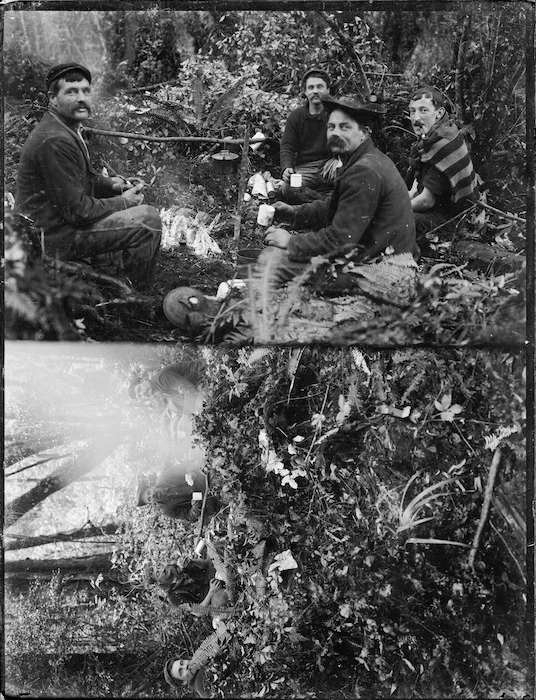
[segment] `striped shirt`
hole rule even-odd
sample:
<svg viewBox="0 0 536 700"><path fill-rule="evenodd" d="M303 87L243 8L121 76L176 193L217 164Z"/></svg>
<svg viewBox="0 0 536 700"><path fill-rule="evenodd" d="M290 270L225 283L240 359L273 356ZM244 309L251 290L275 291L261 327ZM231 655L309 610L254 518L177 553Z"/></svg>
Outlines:
<svg viewBox="0 0 536 700"><path fill-rule="evenodd" d="M410 160L419 161L433 166L447 178L452 189L451 199L454 204L459 204L464 200L472 197L477 189L477 178L463 134L453 122L443 117L424 137L419 140L412 151ZM412 162L412 167L416 163Z"/></svg>

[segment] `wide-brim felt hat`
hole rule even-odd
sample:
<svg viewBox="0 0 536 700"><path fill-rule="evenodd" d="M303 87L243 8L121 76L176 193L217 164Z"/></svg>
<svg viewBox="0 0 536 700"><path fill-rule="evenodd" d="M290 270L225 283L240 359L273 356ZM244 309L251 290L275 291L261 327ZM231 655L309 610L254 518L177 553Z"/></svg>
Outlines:
<svg viewBox="0 0 536 700"><path fill-rule="evenodd" d="M72 63L65 63L54 66L48 71L45 81L47 90L48 90L52 82L62 77L72 71L80 71L90 83L92 79L91 73L88 68L80 64L70 62Z"/></svg>
<svg viewBox="0 0 536 700"><path fill-rule="evenodd" d="M143 497L145 491L150 485L147 480L143 480L138 484L137 497L137 506L142 506L147 504Z"/></svg>
<svg viewBox="0 0 536 700"><path fill-rule="evenodd" d="M207 683L207 679L205 669L201 668L196 674L191 685L192 685L196 692L199 697L204 698L209 698L213 697L212 693L211 693Z"/></svg>
<svg viewBox="0 0 536 700"><path fill-rule="evenodd" d="M345 112L357 118L378 118L386 114L387 108L382 104L375 102L359 102L353 99L345 97L334 98L330 95L320 96L325 108L329 114L336 109L340 109Z"/></svg>
<svg viewBox="0 0 536 700"><path fill-rule="evenodd" d="M209 310L209 302L205 295L194 288L186 287L179 287L170 291L163 300L163 310L167 319L176 326L184 330L189 330L198 313L201 315Z"/></svg>
<svg viewBox="0 0 536 700"><path fill-rule="evenodd" d="M176 659L169 659L165 664L163 671L164 677L166 681L170 686L175 687L180 687L182 684L182 682L172 676L171 675L171 668L175 660Z"/></svg>

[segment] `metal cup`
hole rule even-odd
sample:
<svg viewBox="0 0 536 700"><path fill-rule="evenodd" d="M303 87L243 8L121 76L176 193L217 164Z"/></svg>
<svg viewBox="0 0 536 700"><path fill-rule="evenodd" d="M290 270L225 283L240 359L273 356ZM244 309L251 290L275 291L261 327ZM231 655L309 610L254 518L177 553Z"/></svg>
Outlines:
<svg viewBox="0 0 536 700"><path fill-rule="evenodd" d="M290 186L293 188L301 188L302 186L302 174L300 173L292 173L290 176Z"/></svg>
<svg viewBox="0 0 536 700"><path fill-rule="evenodd" d="M258 225L265 227L267 227L271 225L273 221L275 213L275 209L273 206L265 204L261 204L258 211L257 220Z"/></svg>

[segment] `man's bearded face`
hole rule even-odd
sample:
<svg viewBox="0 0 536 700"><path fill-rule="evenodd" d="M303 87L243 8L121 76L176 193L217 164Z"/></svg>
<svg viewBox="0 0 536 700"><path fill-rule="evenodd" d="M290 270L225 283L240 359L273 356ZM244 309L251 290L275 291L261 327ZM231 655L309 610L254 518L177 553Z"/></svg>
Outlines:
<svg viewBox="0 0 536 700"><path fill-rule="evenodd" d="M409 106L409 113L412 126L415 134L420 137L427 135L432 128L445 114L445 109L442 107L436 108L431 98L423 97L417 100L410 101Z"/></svg>

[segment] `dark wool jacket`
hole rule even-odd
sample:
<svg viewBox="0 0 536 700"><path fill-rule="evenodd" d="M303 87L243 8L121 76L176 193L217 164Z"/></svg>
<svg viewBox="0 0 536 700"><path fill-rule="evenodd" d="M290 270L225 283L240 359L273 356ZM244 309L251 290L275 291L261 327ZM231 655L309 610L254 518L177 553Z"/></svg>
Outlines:
<svg viewBox="0 0 536 700"><path fill-rule="evenodd" d="M202 474L194 472L193 478L194 482L193 486L188 485L185 481L183 474L174 475L172 467L162 473L153 493L155 501L159 506L164 516L191 522L196 522L202 511L202 501L196 501L192 503L192 495L194 491L205 493L206 481ZM219 500L216 496L208 495L206 501L204 519L208 519L219 510Z"/></svg>
<svg viewBox="0 0 536 700"><path fill-rule="evenodd" d="M280 145L280 166L282 171L289 167L311 162L330 159L332 155L327 143L327 120L328 116L326 111L319 115L311 115L307 104L291 112L287 119Z"/></svg>
<svg viewBox="0 0 536 700"><path fill-rule="evenodd" d="M410 252L418 259L419 251L415 238L415 225L408 192L404 181L393 162L375 147L371 139L367 138L348 158L338 174L333 193L325 199L297 206L294 227L298 229L312 228L316 230L291 236L288 245L288 258L295 261L306 261L315 256L338 252L345 253L359 246L358 260L378 255L389 246L393 247L395 254Z"/></svg>
<svg viewBox="0 0 536 700"><path fill-rule="evenodd" d="M76 229L85 227L117 211L125 209L129 206L126 200L112 191L112 180L97 173L93 170L84 146L73 130L58 116L48 112L30 135L23 147L20 158L17 183L16 210L34 221L37 227L43 230L47 236L69 233Z"/></svg>

